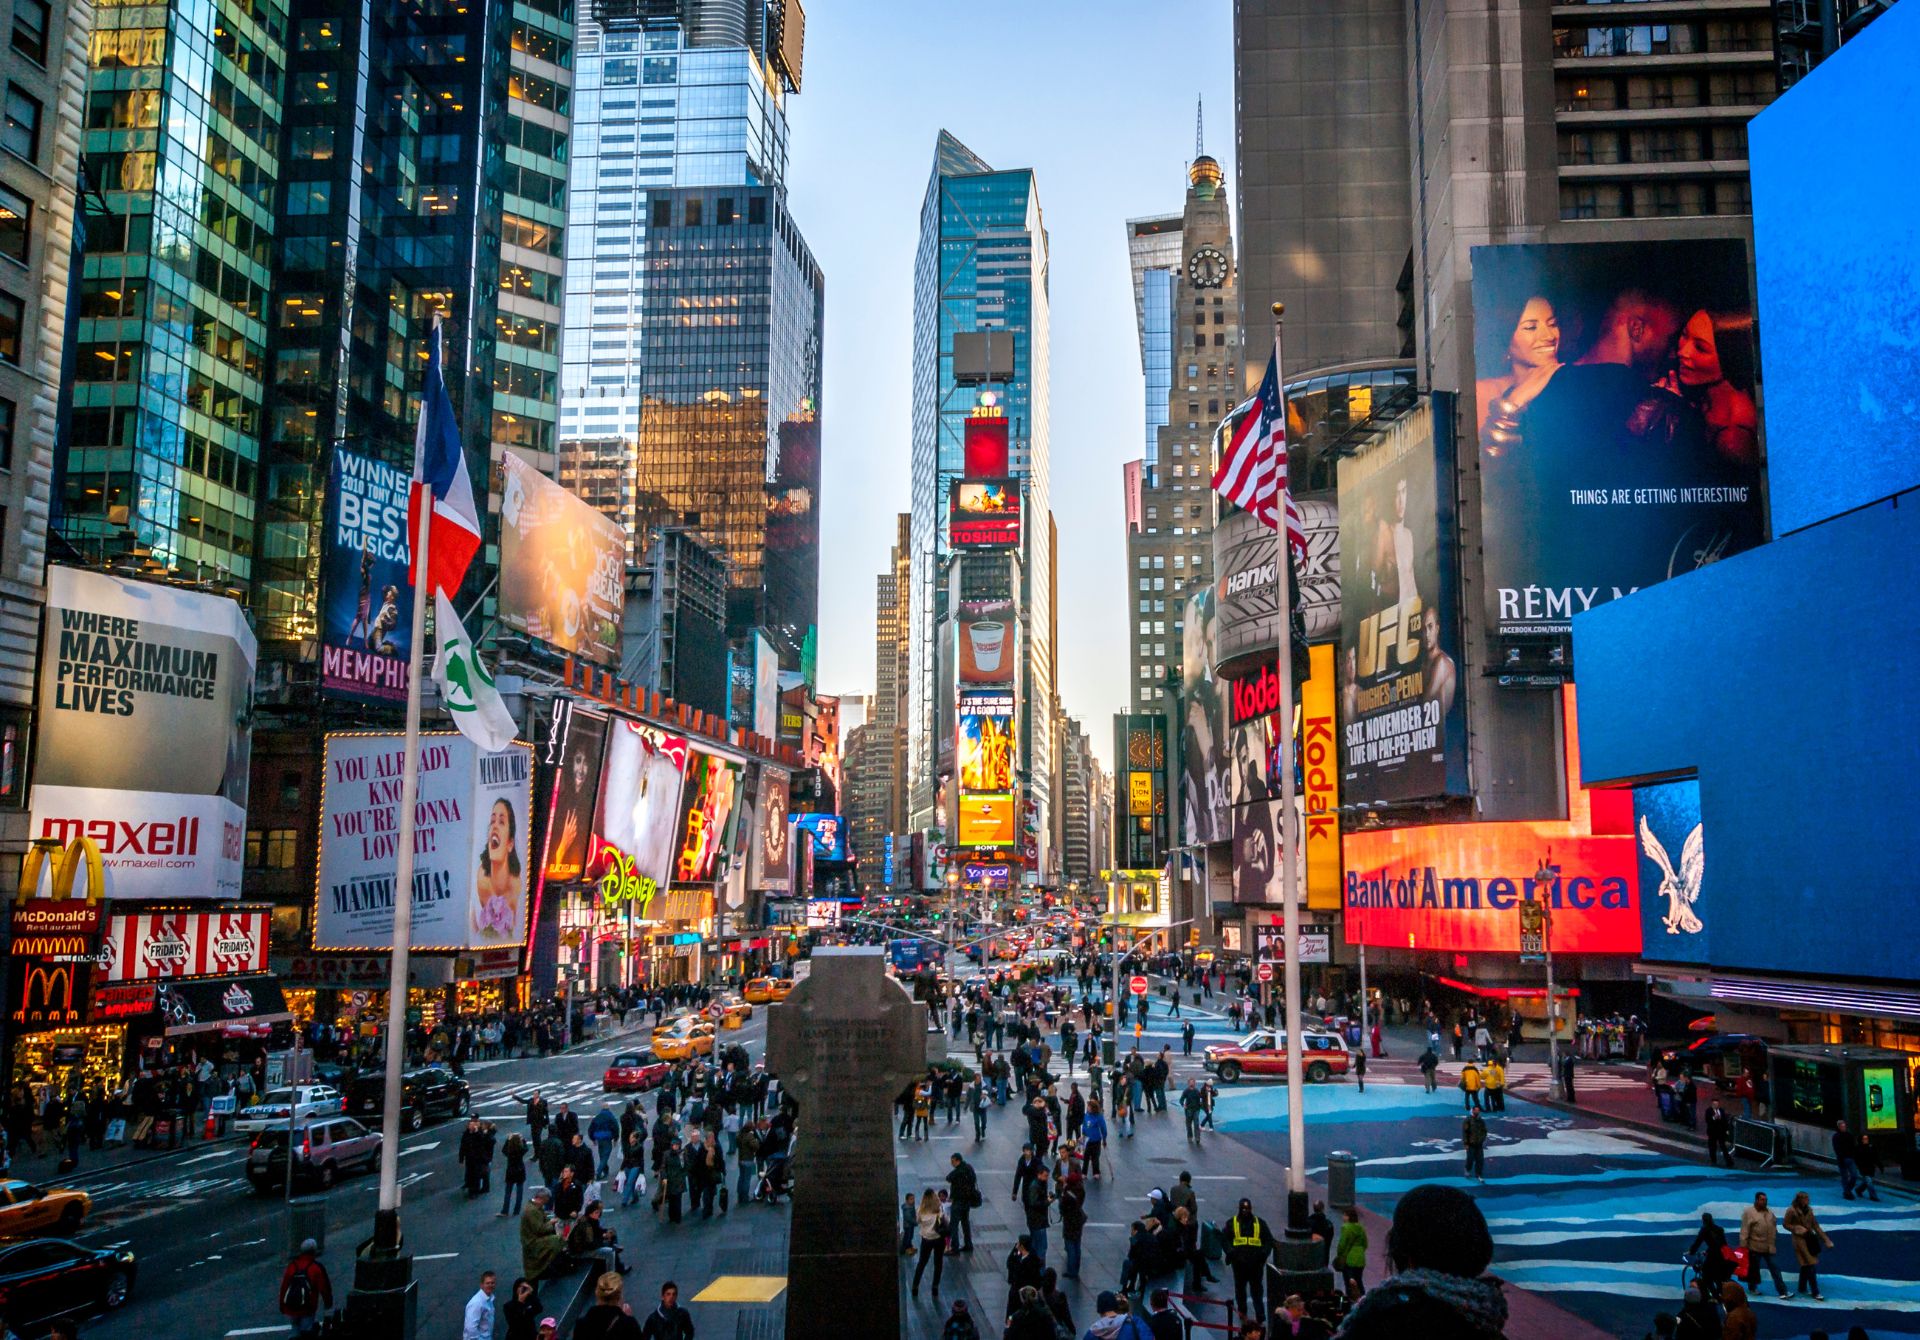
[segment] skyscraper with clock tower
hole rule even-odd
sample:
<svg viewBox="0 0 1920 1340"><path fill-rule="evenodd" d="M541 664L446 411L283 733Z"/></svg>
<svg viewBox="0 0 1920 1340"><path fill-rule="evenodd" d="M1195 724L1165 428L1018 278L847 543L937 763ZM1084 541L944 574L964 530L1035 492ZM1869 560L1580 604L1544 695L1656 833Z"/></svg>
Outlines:
<svg viewBox="0 0 1920 1340"><path fill-rule="evenodd" d="M1162 252L1169 273L1153 284L1135 286L1142 299L1157 289L1168 301L1164 319L1140 322L1144 346L1150 324L1168 330L1170 377L1155 456L1126 465L1130 674L1130 712L1166 713L1174 707L1167 680L1181 664L1182 613L1187 598L1212 581L1212 533L1216 512L1211 483L1211 431L1236 402L1241 389L1239 304L1230 211L1221 166L1202 152L1190 163L1184 209L1179 219L1177 269L1171 247ZM1158 378L1149 378L1149 394L1159 394ZM1143 349L1143 354L1166 360L1165 352Z"/></svg>

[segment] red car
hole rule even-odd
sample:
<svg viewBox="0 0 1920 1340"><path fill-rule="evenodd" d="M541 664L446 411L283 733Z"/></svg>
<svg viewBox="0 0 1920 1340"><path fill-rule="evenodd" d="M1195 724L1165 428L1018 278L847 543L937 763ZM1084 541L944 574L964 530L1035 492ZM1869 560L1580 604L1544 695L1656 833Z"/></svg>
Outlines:
<svg viewBox="0 0 1920 1340"><path fill-rule="evenodd" d="M1236 1043L1206 1047L1204 1068L1225 1083L1236 1082L1243 1077L1285 1077L1287 1060L1284 1036L1269 1030L1259 1030ZM1329 1030L1303 1029L1303 1078L1318 1083L1348 1072L1351 1062L1344 1040Z"/></svg>
<svg viewBox="0 0 1920 1340"><path fill-rule="evenodd" d="M671 1066L657 1057L651 1050L616 1053L604 1075L603 1091L647 1091L661 1083L670 1072Z"/></svg>

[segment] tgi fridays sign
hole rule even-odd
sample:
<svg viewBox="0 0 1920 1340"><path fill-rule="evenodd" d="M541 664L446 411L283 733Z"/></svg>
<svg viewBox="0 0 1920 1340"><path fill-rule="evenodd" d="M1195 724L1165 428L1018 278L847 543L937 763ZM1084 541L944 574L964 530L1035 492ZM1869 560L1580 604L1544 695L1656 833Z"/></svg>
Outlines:
<svg viewBox="0 0 1920 1340"><path fill-rule="evenodd" d="M105 981L132 981L242 975L267 971L269 909L263 908L235 908L217 913L182 911L116 915L111 918L101 955Z"/></svg>

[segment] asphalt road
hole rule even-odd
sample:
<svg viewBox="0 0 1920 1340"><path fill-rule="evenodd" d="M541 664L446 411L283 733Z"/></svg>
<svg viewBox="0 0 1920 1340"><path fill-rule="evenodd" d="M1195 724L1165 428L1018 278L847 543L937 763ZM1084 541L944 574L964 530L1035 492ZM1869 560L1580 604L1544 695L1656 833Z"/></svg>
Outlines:
<svg viewBox="0 0 1920 1340"><path fill-rule="evenodd" d="M289 1255L289 1210L280 1198L257 1195L244 1178L246 1142L191 1145L173 1155L131 1168L105 1170L67 1182L93 1194L96 1208L79 1240L93 1246L125 1245L137 1255L138 1278L132 1301L118 1313L93 1319L82 1328L87 1340L203 1340L287 1333L276 1304L279 1278ZM502 1294L519 1270L518 1217L498 1218L502 1163L496 1159L493 1195L468 1201L456 1155L463 1122L445 1118L401 1139L402 1220L419 1284L419 1335L458 1335L461 1309L485 1268L502 1275ZM567 1100L586 1123L602 1102L601 1079L609 1056L628 1040L616 1037L559 1057L472 1063L465 1068L478 1115L499 1125L501 1139L521 1126L522 1105L514 1096L539 1087L554 1109ZM377 1198L377 1173L354 1173L320 1196L327 1210L324 1262L333 1278L337 1306L351 1284L354 1246L370 1234ZM758 1058L764 1043L766 1011L758 1010L745 1029L730 1035ZM638 1209L609 1215L615 1227ZM608 1096L616 1111L625 1097Z"/></svg>

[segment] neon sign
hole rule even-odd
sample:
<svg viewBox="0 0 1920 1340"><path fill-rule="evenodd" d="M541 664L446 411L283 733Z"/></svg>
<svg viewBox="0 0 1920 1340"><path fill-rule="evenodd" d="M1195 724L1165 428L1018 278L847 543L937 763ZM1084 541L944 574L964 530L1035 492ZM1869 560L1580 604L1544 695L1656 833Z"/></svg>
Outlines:
<svg viewBox="0 0 1920 1340"><path fill-rule="evenodd" d="M603 843L600 855L605 864L605 872L600 881L600 896L603 906L614 907L626 902L636 903L638 913L643 919L659 887L653 877L637 873L635 859L609 843Z"/></svg>

